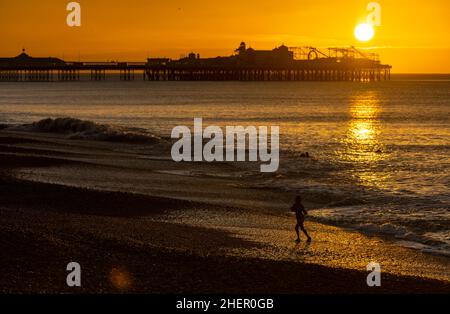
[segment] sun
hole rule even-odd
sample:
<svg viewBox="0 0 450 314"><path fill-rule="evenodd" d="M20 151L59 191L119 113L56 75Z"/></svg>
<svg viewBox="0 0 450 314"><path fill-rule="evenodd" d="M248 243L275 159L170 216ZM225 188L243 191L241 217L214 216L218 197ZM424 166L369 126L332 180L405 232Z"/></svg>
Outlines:
<svg viewBox="0 0 450 314"><path fill-rule="evenodd" d="M374 28L370 25L366 23L362 23L362 24L357 25L354 31L355 38L362 42L366 42L370 40L374 37L375 33L375 32Z"/></svg>

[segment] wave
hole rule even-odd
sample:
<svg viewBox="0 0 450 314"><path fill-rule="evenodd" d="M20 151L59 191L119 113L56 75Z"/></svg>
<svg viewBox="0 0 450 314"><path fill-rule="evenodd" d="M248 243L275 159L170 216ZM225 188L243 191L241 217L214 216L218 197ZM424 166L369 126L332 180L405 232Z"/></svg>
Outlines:
<svg viewBox="0 0 450 314"><path fill-rule="evenodd" d="M399 240L397 244L407 247L419 250L423 252L431 253L448 256L450 257L450 242L449 238L443 238L443 235L446 231L432 233L418 234L409 230L409 229L403 226L400 226L389 223L378 225L370 223L365 223L367 224L355 225L354 228L360 231L364 232L388 235L392 236Z"/></svg>
<svg viewBox="0 0 450 314"><path fill-rule="evenodd" d="M447 224L449 217L445 214L438 218L434 218L428 221L421 220L408 221L405 216L403 219L391 212L396 208L384 209L388 212L392 213L383 217L377 210L370 209L366 206L348 206L350 207L332 208L327 208L310 211L310 215L313 220L320 222L348 228L369 234L375 234L384 235L395 239L399 245L419 250L424 252L442 255L446 256L450 256L450 232Z"/></svg>
<svg viewBox="0 0 450 314"><path fill-rule="evenodd" d="M50 118L44 119L33 123L10 127L8 129L16 131L39 132L63 134L70 139L83 139L100 141L119 142L152 144L159 143L162 139L152 134L149 134L145 129L133 128L129 128L99 124L92 121L67 117L65 118L58 118L54 119Z"/></svg>

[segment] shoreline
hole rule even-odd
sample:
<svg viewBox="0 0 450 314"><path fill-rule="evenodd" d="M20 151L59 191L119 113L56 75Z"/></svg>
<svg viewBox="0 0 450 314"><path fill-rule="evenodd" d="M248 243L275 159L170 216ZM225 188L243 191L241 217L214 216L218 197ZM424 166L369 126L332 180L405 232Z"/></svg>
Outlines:
<svg viewBox="0 0 450 314"><path fill-rule="evenodd" d="M0 132L0 171L9 175L1 180L1 247L8 259L1 259L5 275L0 288L3 292L59 293L70 292L65 286L65 266L70 259L79 259L86 266L87 280L82 292L195 293L448 293L450 289L450 274L433 279L448 265L448 258L432 256L409 249L399 248L380 237L366 235L310 221L305 225L313 234L312 247L295 246L293 242L292 217L282 212L269 211L272 203L263 201L277 197L278 210L291 200L288 196L271 191L247 191L238 186L235 190L230 179L183 177L158 173L159 168L167 167L167 161L136 159L133 154L103 150L108 144L73 141L51 136L43 142L34 134L15 134ZM114 166L144 186L153 182L169 180L166 184L152 185L152 189L124 192L103 190L104 170L114 179ZM365 262L377 257L387 268L383 276L383 286L379 289L369 289L366 284ZM72 173L77 171L82 179L88 172L98 174L102 178L92 182L97 188L69 186L58 179L58 173ZM211 187L223 187L217 194L204 192L206 183ZM42 177L42 182L32 181L22 176L26 173ZM219 197L225 198L236 197L232 202L208 202ZM195 278L195 269L203 269L204 273ZM168 191L178 190L180 197L174 197ZM259 198L263 200L260 207L252 201ZM55 182L44 182L50 174ZM412 269L409 263L414 261L418 264ZM235 278L226 277L229 273L237 274ZM131 161L132 167L122 170ZM75 143L85 145L81 150ZM111 159L117 162L113 167L110 163ZM28 277L30 282L19 282ZM99 158L92 163L92 156ZM36 136L34 143L29 139Z"/></svg>
<svg viewBox="0 0 450 314"><path fill-rule="evenodd" d="M113 210L107 210L111 193L48 185L48 190L53 194L57 191L69 195L75 195L70 208L61 210L57 204L46 203L46 208L30 208L35 202L23 202L18 208L0 207L2 222L0 229L0 247L7 259L2 258L3 279L0 289L2 293L74 293L72 289L65 286L65 265L70 261L80 262L83 272L83 285L75 293L279 293L354 293L358 294L387 293L427 293L434 294L449 293L450 281L446 281L386 273L382 275L382 288L369 288L365 283L367 271L326 266L319 264L295 261L224 255L220 248L236 249L259 247L254 242L236 237L233 233L207 228L151 219L159 215L158 211L142 213L138 210L134 218L120 216ZM180 210L201 204L146 196L130 195L128 201L135 199L135 208L142 209L152 203L160 204L155 208L176 208ZM83 199L106 204L103 208L96 207L96 212L76 211L76 191L86 195ZM135 225L142 219L143 230ZM37 183L24 183L34 188ZM18 188L23 182L19 182L13 187ZM128 229L130 234L123 234ZM178 248L171 245L177 243Z"/></svg>

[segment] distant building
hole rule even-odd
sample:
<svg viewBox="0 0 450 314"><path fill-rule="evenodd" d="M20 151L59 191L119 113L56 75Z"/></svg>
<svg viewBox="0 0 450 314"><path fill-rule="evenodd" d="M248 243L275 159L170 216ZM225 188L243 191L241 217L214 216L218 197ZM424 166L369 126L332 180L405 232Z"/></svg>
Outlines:
<svg viewBox="0 0 450 314"><path fill-rule="evenodd" d="M21 54L15 57L9 58L0 58L0 67L14 67L18 66L23 67L50 67L60 65L64 65L66 64L63 60L56 58L49 57L45 58L36 58L32 57L25 53L24 49Z"/></svg>
<svg viewBox="0 0 450 314"><path fill-rule="evenodd" d="M245 43L241 43L240 47L236 51L239 64L243 64L255 66L283 66L292 64L294 60L294 55L292 51L289 51L289 48L283 45L279 47L272 50L256 50L252 48L246 49Z"/></svg>
<svg viewBox="0 0 450 314"><path fill-rule="evenodd" d="M287 47L283 45L272 50L256 50L252 48L247 48L245 42L242 42L236 50L234 55L226 57L204 58L200 58L200 55L192 52L186 57L177 60L153 58L147 60L147 65L165 65L169 64L173 65L192 66L207 66L211 67L236 66L284 66L291 65L294 61L294 53Z"/></svg>

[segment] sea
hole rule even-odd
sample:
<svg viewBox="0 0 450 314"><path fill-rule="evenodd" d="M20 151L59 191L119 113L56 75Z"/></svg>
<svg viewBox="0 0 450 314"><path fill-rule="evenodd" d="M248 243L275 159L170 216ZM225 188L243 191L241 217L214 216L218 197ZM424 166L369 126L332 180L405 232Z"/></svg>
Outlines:
<svg viewBox="0 0 450 314"><path fill-rule="evenodd" d="M312 218L322 222L391 237L403 245L431 253L450 256L450 75L393 75L391 81L366 83L358 82L151 82L141 81L121 82L116 77L100 82L92 82L86 79L79 82L23 83L0 83L0 124L29 124L47 118L70 117L118 127L139 129L163 136L170 136L171 130L178 125L192 126L194 118L203 118L204 125L231 126L280 126L280 168L275 176L258 176L243 170L243 174L253 178L255 187L267 187L311 195L330 200L328 205L311 212ZM304 157L307 151L310 158Z"/></svg>

